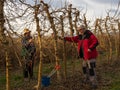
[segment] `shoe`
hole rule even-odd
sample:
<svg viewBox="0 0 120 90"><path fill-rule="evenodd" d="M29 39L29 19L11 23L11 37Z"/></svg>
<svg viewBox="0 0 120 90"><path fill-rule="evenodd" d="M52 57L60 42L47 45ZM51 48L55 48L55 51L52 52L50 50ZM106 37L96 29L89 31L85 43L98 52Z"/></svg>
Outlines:
<svg viewBox="0 0 120 90"><path fill-rule="evenodd" d="M89 83L89 79L87 78L86 78L82 81L84 83L82 84L86 84Z"/></svg>
<svg viewBox="0 0 120 90"><path fill-rule="evenodd" d="M92 82L91 88L93 89L97 89L97 84L93 83Z"/></svg>
<svg viewBox="0 0 120 90"><path fill-rule="evenodd" d="M30 77L31 80L38 80L34 77Z"/></svg>

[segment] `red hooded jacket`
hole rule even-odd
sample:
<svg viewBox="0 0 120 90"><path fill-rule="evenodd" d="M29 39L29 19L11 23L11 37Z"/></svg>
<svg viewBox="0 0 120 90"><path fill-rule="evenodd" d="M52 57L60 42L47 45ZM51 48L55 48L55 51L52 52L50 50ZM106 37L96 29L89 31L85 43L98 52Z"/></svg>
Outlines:
<svg viewBox="0 0 120 90"><path fill-rule="evenodd" d="M87 30L86 30L84 34L85 35L80 35L72 37L66 37L64 38L66 41L78 43L78 52L81 57L81 51L83 55L82 59L83 58L85 59L83 60L88 60L96 58L98 55L97 50L96 52L96 47L98 44L98 40L97 39L91 31ZM88 49L92 50L90 51L92 52L88 52ZM82 47L82 52L81 50Z"/></svg>

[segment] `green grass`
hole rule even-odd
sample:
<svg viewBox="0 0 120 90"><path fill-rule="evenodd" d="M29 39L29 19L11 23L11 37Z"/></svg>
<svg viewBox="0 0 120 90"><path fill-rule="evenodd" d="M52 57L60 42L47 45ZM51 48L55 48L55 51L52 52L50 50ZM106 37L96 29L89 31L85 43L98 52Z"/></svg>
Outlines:
<svg viewBox="0 0 120 90"><path fill-rule="evenodd" d="M104 60L100 61L99 59L97 63L98 64L100 65L99 69L100 67L99 73L101 77L102 78L104 78L101 80L106 80L104 81L106 82L102 81L103 83L107 83L107 81L109 82L110 80L110 84L107 86L101 86L101 89L97 89L100 90L120 90L120 78L119 65L115 66L117 65L109 66L106 62L104 65L104 63L105 61ZM11 88L14 90L17 88L25 88L24 85L25 87L23 80L22 70L17 70L19 71L13 72L11 73L10 80ZM51 72L54 67L55 63L51 64L43 64L43 75L47 75ZM5 90L6 79L5 75L1 75L3 76L0 76L0 90ZM79 69L81 72L81 68L82 60L75 60L75 66L76 64L75 68L76 67L75 69ZM70 69L73 67L72 60L67 60L67 68L68 72L73 69ZM36 78L37 77L38 71L38 66L35 66L34 70L34 74ZM63 71L64 67L64 61L62 61L60 62L61 66L61 71ZM31 85L35 84L36 83L32 83ZM106 65L108 66L103 66ZM101 61L104 61L104 62L103 62ZM71 72L70 73L71 75Z"/></svg>
<svg viewBox="0 0 120 90"><path fill-rule="evenodd" d="M112 83L112 86L110 87L110 90L120 90L120 80L119 81L116 80L116 81L115 81ZM120 78L119 78L120 79Z"/></svg>
<svg viewBox="0 0 120 90"><path fill-rule="evenodd" d="M22 86L23 81L23 77L21 72L16 72L18 73L14 72L12 73L11 73L9 77L10 79L9 78L10 84L11 89L12 88ZM5 74L2 74L2 76L0 76L0 90L5 90L6 81L6 77Z"/></svg>
<svg viewBox="0 0 120 90"><path fill-rule="evenodd" d="M5 76L1 76L0 79L0 85L4 85L6 82L6 77Z"/></svg>
<svg viewBox="0 0 120 90"><path fill-rule="evenodd" d="M117 73L113 73L112 77L113 81L111 85L111 86L110 90L120 90L120 72L115 72Z"/></svg>
<svg viewBox="0 0 120 90"><path fill-rule="evenodd" d="M22 79L22 75L16 75L12 77L14 81L17 81Z"/></svg>
<svg viewBox="0 0 120 90"><path fill-rule="evenodd" d="M101 77L105 79L106 83L110 82L110 85L104 87L105 89L103 90L120 90L120 78L119 65L116 66L116 64L112 63L112 67L111 65L109 66L108 64L106 69L105 67L104 71L102 67L100 68L102 68L101 72ZM118 63L119 63L119 62L118 61ZM104 67L104 66L103 65L103 67ZM103 73L102 71L103 70Z"/></svg>
<svg viewBox="0 0 120 90"><path fill-rule="evenodd" d="M22 86L23 78L24 77L20 74L16 74L18 75L14 75L11 77L12 87L17 87Z"/></svg>

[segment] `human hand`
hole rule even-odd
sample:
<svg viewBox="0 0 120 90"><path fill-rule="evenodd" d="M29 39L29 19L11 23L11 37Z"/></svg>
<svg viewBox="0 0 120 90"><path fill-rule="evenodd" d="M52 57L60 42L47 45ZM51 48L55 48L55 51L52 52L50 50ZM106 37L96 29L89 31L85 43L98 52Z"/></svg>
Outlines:
<svg viewBox="0 0 120 90"><path fill-rule="evenodd" d="M58 36L58 39L63 40L64 40L64 37Z"/></svg>
<svg viewBox="0 0 120 90"><path fill-rule="evenodd" d="M31 39L30 38L28 42L31 43L34 41Z"/></svg>
<svg viewBox="0 0 120 90"><path fill-rule="evenodd" d="M89 50L88 48L88 52L91 52L90 48Z"/></svg>

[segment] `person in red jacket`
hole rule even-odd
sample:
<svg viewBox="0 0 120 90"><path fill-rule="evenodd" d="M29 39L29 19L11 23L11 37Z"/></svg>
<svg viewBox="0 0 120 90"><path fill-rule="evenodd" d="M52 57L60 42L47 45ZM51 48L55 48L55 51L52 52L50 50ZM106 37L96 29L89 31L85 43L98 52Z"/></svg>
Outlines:
<svg viewBox="0 0 120 90"><path fill-rule="evenodd" d="M82 25L76 29L79 31L79 35L78 36L68 37L64 37L64 40L67 41L71 42L78 43L78 51L79 57L85 59L83 60L83 64L82 68L85 79L84 82L88 81L86 80L90 80L90 81L92 85L92 86L96 87L96 83L95 72L96 63L96 59L98 55L97 50L96 52L96 48L98 45L98 41L94 34L89 30L86 30L85 26L83 25ZM89 71L88 73L86 72Z"/></svg>

